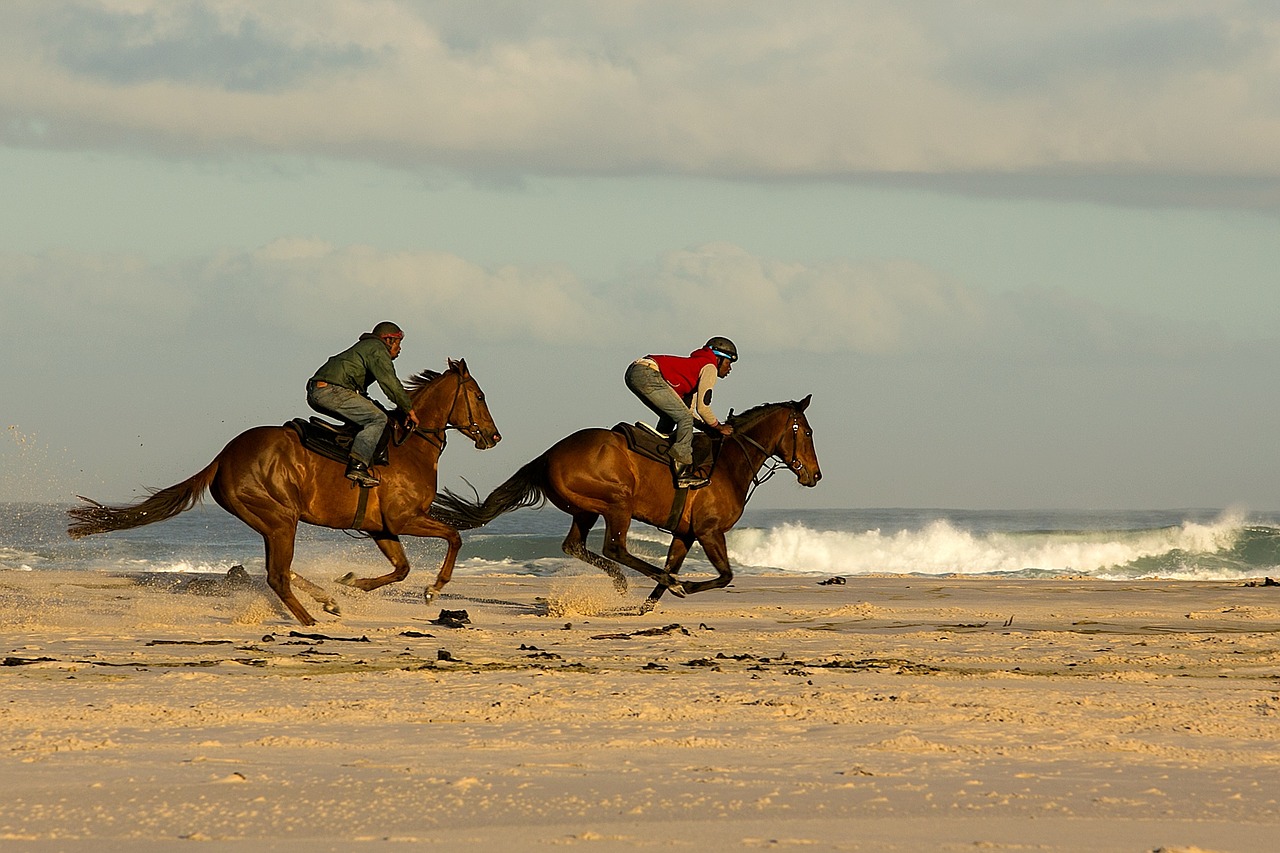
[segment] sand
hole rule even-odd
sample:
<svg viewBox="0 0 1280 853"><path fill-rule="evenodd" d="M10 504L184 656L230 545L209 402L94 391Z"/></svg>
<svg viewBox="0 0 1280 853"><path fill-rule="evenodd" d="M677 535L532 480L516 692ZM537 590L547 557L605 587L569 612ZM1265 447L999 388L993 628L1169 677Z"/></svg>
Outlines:
<svg viewBox="0 0 1280 853"><path fill-rule="evenodd" d="M428 574L366 594L315 577L340 600L344 615L305 629L288 619L258 577L246 586L48 572L0 573L0 781L0 848L26 851L173 850L490 850L1207 851L1273 851L1280 835L1280 589L1239 583L874 577L827 585L812 577L740 577L731 588L664 603L648 615L627 615L647 590L637 586L620 600L605 577L460 576L430 608L420 598ZM442 609L467 611L467 623L440 619Z"/></svg>

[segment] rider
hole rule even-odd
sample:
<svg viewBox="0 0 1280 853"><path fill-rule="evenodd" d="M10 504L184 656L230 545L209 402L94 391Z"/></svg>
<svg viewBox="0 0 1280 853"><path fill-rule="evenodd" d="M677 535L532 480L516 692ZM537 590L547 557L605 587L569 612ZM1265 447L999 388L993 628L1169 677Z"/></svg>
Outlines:
<svg viewBox="0 0 1280 853"><path fill-rule="evenodd" d="M648 355L635 361L628 367L625 376L627 387L661 418L660 427L674 423L675 437L669 451L674 466L677 488L698 488L707 484L708 476L692 470L692 440L695 415L702 423L726 436L732 433L732 426L719 422L710 406L713 388L717 379L728 376L737 357L736 347L728 338L716 336L686 357L670 355Z"/></svg>
<svg viewBox="0 0 1280 853"><path fill-rule="evenodd" d="M363 333L356 344L327 360L307 383L307 402L315 410L361 427L354 438L346 470L346 477L363 487L374 487L380 482L368 467L388 422L388 412L368 397L367 389L375 379L389 401L393 402L406 420L415 427L419 424L408 395L396 374L392 363L400 354L403 332L394 322L385 321L377 324L371 332Z"/></svg>

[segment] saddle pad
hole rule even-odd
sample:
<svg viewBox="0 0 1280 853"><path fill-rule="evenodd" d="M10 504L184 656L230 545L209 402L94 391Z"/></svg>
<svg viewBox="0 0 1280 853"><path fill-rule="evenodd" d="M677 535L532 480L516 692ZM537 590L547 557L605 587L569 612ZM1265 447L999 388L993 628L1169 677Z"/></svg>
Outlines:
<svg viewBox="0 0 1280 853"><path fill-rule="evenodd" d="M336 425L315 417L310 419L294 418L284 425L293 428L298 435L304 447L327 458L346 463L348 459L354 437L357 431L355 427L344 425ZM372 464L387 464L387 457L385 446L381 446Z"/></svg>
<svg viewBox="0 0 1280 853"><path fill-rule="evenodd" d="M628 448L637 454L664 464L670 464L669 450L673 440L656 433L649 425L638 423L634 424L618 423L611 430L620 434L626 439ZM711 438L696 431L693 438L693 457L695 466L709 470L714 460L714 448Z"/></svg>

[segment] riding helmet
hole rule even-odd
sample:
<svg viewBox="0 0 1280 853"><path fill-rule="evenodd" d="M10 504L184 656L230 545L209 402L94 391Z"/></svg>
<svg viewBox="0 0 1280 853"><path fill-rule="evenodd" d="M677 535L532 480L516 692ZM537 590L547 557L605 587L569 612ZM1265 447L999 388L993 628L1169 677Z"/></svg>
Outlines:
<svg viewBox="0 0 1280 853"><path fill-rule="evenodd" d="M728 359L731 362L735 362L738 356L736 347L732 341L725 337L716 336L709 339L704 347L711 349L716 356Z"/></svg>

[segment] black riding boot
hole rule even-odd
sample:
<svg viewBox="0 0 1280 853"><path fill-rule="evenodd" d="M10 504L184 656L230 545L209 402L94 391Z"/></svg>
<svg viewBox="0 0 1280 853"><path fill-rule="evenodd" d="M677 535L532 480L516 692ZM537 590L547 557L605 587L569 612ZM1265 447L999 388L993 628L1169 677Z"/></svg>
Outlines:
<svg viewBox="0 0 1280 853"><path fill-rule="evenodd" d="M706 473L700 470L692 464L682 466L675 464L675 487L679 489L699 489L709 484L709 478Z"/></svg>
<svg viewBox="0 0 1280 853"><path fill-rule="evenodd" d="M376 476L370 471L367 464L355 458L351 458L348 462L345 474L347 478L355 482L362 487L369 488L377 486L380 482Z"/></svg>

